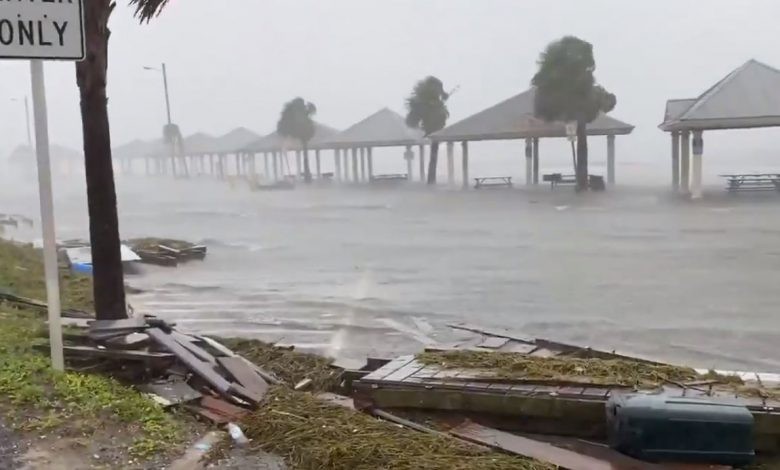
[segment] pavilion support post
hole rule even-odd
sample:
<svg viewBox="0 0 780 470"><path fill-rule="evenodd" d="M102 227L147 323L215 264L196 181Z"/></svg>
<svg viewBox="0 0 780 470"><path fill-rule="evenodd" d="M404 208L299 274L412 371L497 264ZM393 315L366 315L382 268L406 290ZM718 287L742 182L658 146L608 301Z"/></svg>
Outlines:
<svg viewBox="0 0 780 470"><path fill-rule="evenodd" d="M690 179L689 175L690 171L690 132L686 130L681 132L681 150L680 173L680 192L684 195L688 195L690 192Z"/></svg>
<svg viewBox="0 0 780 470"><path fill-rule="evenodd" d="M359 182L358 159L358 150L356 147L352 149L352 181L356 183Z"/></svg>
<svg viewBox="0 0 780 470"><path fill-rule="evenodd" d="M362 147L359 150L360 173L359 178L361 182L366 180L366 148Z"/></svg>
<svg viewBox="0 0 780 470"><path fill-rule="evenodd" d="M426 182L425 171L425 145L419 145L419 159L420 181L424 183Z"/></svg>
<svg viewBox="0 0 780 470"><path fill-rule="evenodd" d="M200 164L201 174L206 174L206 163L205 165L206 155L204 154L200 156Z"/></svg>
<svg viewBox="0 0 780 470"><path fill-rule="evenodd" d="M320 150L316 148L315 153L315 162L317 179L320 180L322 177L321 167Z"/></svg>
<svg viewBox="0 0 780 470"><path fill-rule="evenodd" d="M454 172L454 142L446 142L447 161L448 181L448 186L453 186L455 177Z"/></svg>
<svg viewBox="0 0 780 470"><path fill-rule="evenodd" d="M341 181L342 177L341 170L341 164L340 149L334 149L334 174L335 178L337 181Z"/></svg>
<svg viewBox="0 0 780 470"><path fill-rule="evenodd" d="M533 138L532 145L533 143L533 185L539 185L539 138Z"/></svg>
<svg viewBox="0 0 780 470"><path fill-rule="evenodd" d="M209 156L209 162L210 174L213 176L215 176L215 169L214 156L215 155L211 154Z"/></svg>
<svg viewBox="0 0 780 470"><path fill-rule="evenodd" d="M367 150L367 173L368 181L371 182L373 178L373 151L372 147L368 147Z"/></svg>
<svg viewBox="0 0 780 470"><path fill-rule="evenodd" d="M150 170L149 159L148 157L144 157L144 163L145 171L145 175L148 176L150 175Z"/></svg>
<svg viewBox="0 0 780 470"><path fill-rule="evenodd" d="M462 183L462 187L464 190L469 188L469 180L468 157L468 141L462 141L462 175L463 179Z"/></svg>
<svg viewBox="0 0 780 470"><path fill-rule="evenodd" d="M525 178L527 187L531 185L533 180L533 146L531 138L525 138L525 149L526 171Z"/></svg>
<svg viewBox="0 0 780 470"><path fill-rule="evenodd" d="M407 145L404 154L404 158L406 162L407 166L407 181L412 181L413 177L413 166L414 154L411 148L411 146Z"/></svg>
<svg viewBox="0 0 780 470"><path fill-rule="evenodd" d="M611 185L615 185L615 135L607 135L607 183Z"/></svg>
<svg viewBox="0 0 780 470"><path fill-rule="evenodd" d="M295 177L297 180L300 176L302 171L302 155L300 150L297 150L295 154L296 160L296 164L295 168L296 172Z"/></svg>
<svg viewBox="0 0 780 470"><path fill-rule="evenodd" d="M272 161L273 179L274 181L278 181L279 177L278 152L274 151L273 153L272 151Z"/></svg>
<svg viewBox="0 0 780 470"><path fill-rule="evenodd" d="M703 144L703 133L700 129L693 132L693 140L692 144L693 158L691 172L691 199L698 199L702 197L702 166Z"/></svg>
<svg viewBox="0 0 780 470"><path fill-rule="evenodd" d="M263 152L264 158L264 179L270 179L269 168L269 157L268 152Z"/></svg>
<svg viewBox="0 0 780 470"><path fill-rule="evenodd" d="M345 148L342 153L342 161L343 181L345 182L349 182L349 149Z"/></svg>
<svg viewBox="0 0 780 470"><path fill-rule="evenodd" d="M673 192L678 192L680 185L680 133L677 131L671 131L672 154L671 152L672 160L672 188Z"/></svg>
<svg viewBox="0 0 780 470"><path fill-rule="evenodd" d="M250 154L251 167L253 176L257 176L257 154L258 153L254 152Z"/></svg>

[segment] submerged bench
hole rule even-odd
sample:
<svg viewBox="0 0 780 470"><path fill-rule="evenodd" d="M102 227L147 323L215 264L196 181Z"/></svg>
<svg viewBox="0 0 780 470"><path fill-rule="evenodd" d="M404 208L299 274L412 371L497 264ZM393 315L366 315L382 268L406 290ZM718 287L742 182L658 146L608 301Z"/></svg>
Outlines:
<svg viewBox="0 0 780 470"><path fill-rule="evenodd" d="M745 191L780 191L780 174L734 174L730 175L718 175L727 179L727 189L730 193Z"/></svg>
<svg viewBox="0 0 780 470"><path fill-rule="evenodd" d="M386 183L406 181L409 179L407 174L381 174L379 175L375 175L371 176L370 181L372 183Z"/></svg>
<svg viewBox="0 0 780 470"><path fill-rule="evenodd" d="M513 187L512 178L511 176L502 176L500 177L482 177L474 178L475 182L474 189L478 189L503 188L509 188Z"/></svg>
<svg viewBox="0 0 780 470"><path fill-rule="evenodd" d="M543 182L550 182L552 190L559 185L576 185L576 175L568 174L555 173L551 174L547 174L543 175ZM599 175L589 175L589 186L592 191L601 191L605 190L605 185L603 176Z"/></svg>

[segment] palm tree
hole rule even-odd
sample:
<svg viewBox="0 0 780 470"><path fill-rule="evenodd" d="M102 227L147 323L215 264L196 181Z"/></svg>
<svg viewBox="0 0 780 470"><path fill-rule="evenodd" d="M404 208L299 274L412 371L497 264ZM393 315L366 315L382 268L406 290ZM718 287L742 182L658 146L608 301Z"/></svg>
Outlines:
<svg viewBox="0 0 780 470"><path fill-rule="evenodd" d="M616 106L616 97L597 84L594 77L595 63L592 44L572 36L567 36L548 45L539 60L539 69L531 83L536 87L535 102L535 115L547 121L557 121L576 122L577 146L577 155L576 174L578 191L588 190L588 165L587 124L593 121L602 112L610 112Z"/></svg>
<svg viewBox="0 0 780 470"><path fill-rule="evenodd" d="M406 101L406 107L408 111L406 118L407 125L414 128L422 129L426 137L435 132L445 127L449 114L446 103L450 94L444 91L442 81L433 76L429 76L416 83L411 94ZM436 184L436 171L438 155L438 142L434 141L431 146L431 152L428 173L428 184Z"/></svg>
<svg viewBox="0 0 780 470"><path fill-rule="evenodd" d="M116 4L113 0L90 0L84 3L84 20L86 51L86 59L76 64L76 75L80 96L89 218L89 223L94 279L94 299L97 319L119 319L127 317L120 249L120 245L108 115L107 110L106 80L108 60L108 42L110 34L108 20ZM136 16L142 21L147 21L161 10L169 0L129 0L136 8Z"/></svg>
<svg viewBox="0 0 780 470"><path fill-rule="evenodd" d="M304 159L304 178L306 183L311 183L312 179L308 156L308 144L315 134L315 124L312 117L316 114L316 107L313 103L307 102L298 96L284 105L280 118L277 124L277 131L279 135L297 140L301 145L303 149Z"/></svg>

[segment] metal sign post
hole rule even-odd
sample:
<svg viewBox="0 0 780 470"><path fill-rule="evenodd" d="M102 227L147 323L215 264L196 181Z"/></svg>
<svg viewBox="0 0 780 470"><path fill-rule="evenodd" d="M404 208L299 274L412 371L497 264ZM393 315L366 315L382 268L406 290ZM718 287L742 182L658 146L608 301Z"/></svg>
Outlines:
<svg viewBox="0 0 780 470"><path fill-rule="evenodd" d="M73 2L0 2L0 59L30 59L34 123L38 173L45 276L47 292L49 332L53 369L63 371L64 367L57 255L49 150L48 125L43 64L42 60L82 60L85 55L84 33L82 0Z"/></svg>

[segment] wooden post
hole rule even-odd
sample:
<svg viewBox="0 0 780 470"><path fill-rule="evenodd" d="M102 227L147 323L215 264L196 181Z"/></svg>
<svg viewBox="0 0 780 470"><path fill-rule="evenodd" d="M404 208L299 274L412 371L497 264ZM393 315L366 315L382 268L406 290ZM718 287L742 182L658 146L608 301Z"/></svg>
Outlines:
<svg viewBox="0 0 780 470"><path fill-rule="evenodd" d="M359 180L358 165L358 149L356 148L352 148L352 178L353 182L358 182Z"/></svg>
<svg viewBox="0 0 780 470"><path fill-rule="evenodd" d="M525 150L526 170L525 175L526 185L529 186L532 184L533 179L533 146L531 138L525 138Z"/></svg>
<svg viewBox="0 0 780 470"><path fill-rule="evenodd" d="M678 131L671 131L672 151L672 190L675 192L679 191L680 183L680 135Z"/></svg>
<svg viewBox="0 0 780 470"><path fill-rule="evenodd" d="M340 149L334 149L334 173L335 178L338 182L342 180L341 165Z"/></svg>
<svg viewBox="0 0 780 470"><path fill-rule="evenodd" d="M538 186L539 182L539 138L534 138L533 141L533 184Z"/></svg>
<svg viewBox="0 0 780 470"><path fill-rule="evenodd" d="M691 199L698 199L702 197L702 167L703 145L703 133L701 130L693 131L693 139L692 146L693 158L691 172Z"/></svg>
<svg viewBox="0 0 780 470"><path fill-rule="evenodd" d="M419 159L420 181L424 183L426 182L425 171L425 146L421 144L419 147Z"/></svg>
<svg viewBox="0 0 780 470"><path fill-rule="evenodd" d="M368 146L367 151L367 161L368 181L370 182L373 178L373 155L372 148Z"/></svg>
<svg viewBox="0 0 780 470"><path fill-rule="evenodd" d="M680 190L683 195L688 195L690 191L690 132L686 130L681 133L681 160L680 183L681 181Z"/></svg>
<svg viewBox="0 0 780 470"><path fill-rule="evenodd" d="M315 153L315 161L317 178L320 179L322 178L321 167L320 150L316 148Z"/></svg>
<svg viewBox="0 0 780 470"><path fill-rule="evenodd" d="M366 181L366 148L362 147L361 147L359 151L360 167L360 181Z"/></svg>
<svg viewBox="0 0 780 470"><path fill-rule="evenodd" d="M607 180L608 184L615 185L615 135L607 135Z"/></svg>
<svg viewBox="0 0 780 470"><path fill-rule="evenodd" d="M264 152L264 179L270 179L269 168L269 159L268 152Z"/></svg>
<svg viewBox="0 0 780 470"><path fill-rule="evenodd" d="M295 157L296 155L296 173L295 177L297 180L300 176L302 171L302 154L300 150L296 150Z"/></svg>
<svg viewBox="0 0 780 470"><path fill-rule="evenodd" d="M272 153L272 157L273 177L274 181L278 181L279 179L279 154L277 151L273 151Z"/></svg>
<svg viewBox="0 0 780 470"><path fill-rule="evenodd" d="M407 145L404 155L404 159L406 160L407 166L407 181L413 181L413 164L414 154L411 148L411 146Z"/></svg>
<svg viewBox="0 0 780 470"><path fill-rule="evenodd" d="M448 185L453 186L455 177L454 172L454 142L446 142L447 161L448 181Z"/></svg>
<svg viewBox="0 0 780 470"><path fill-rule="evenodd" d="M468 159L468 141L462 141L462 163L463 189L469 189L469 182Z"/></svg>

